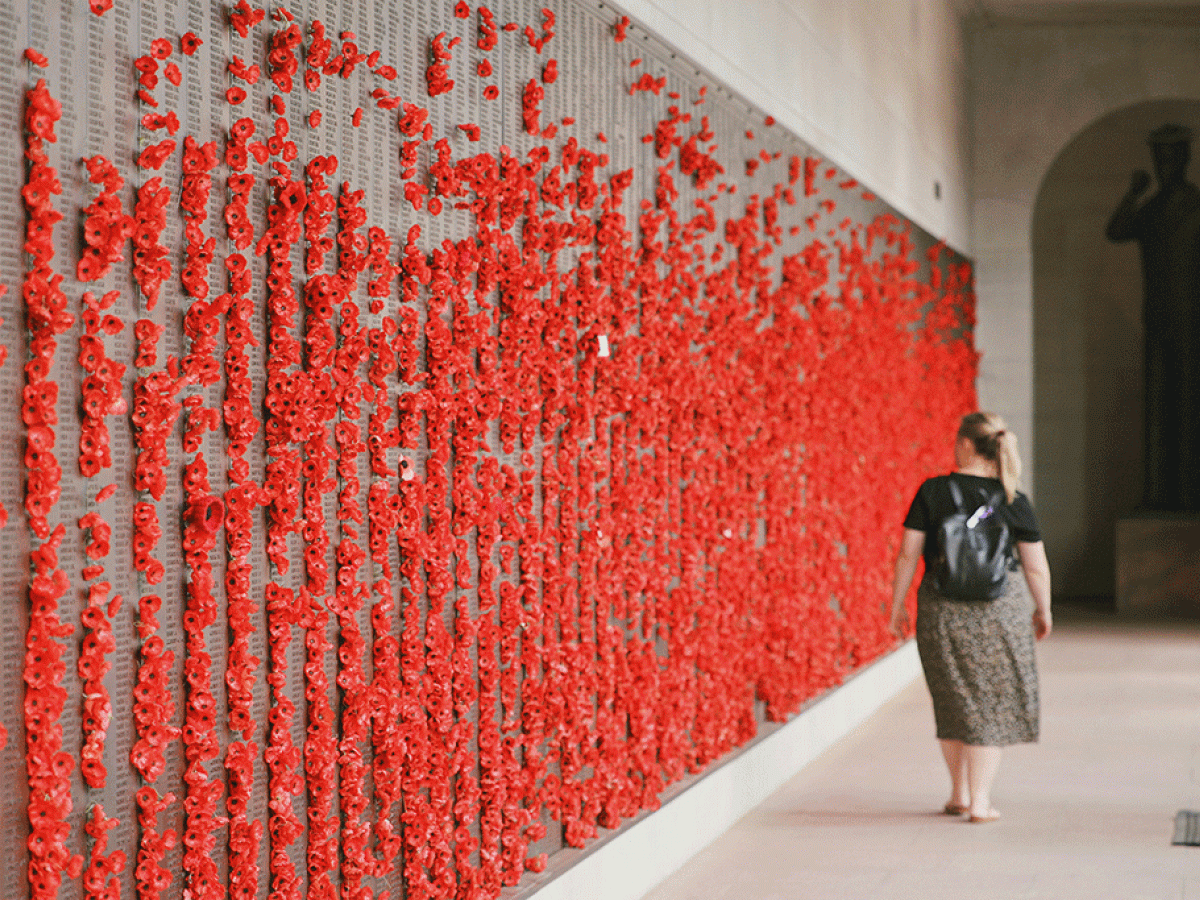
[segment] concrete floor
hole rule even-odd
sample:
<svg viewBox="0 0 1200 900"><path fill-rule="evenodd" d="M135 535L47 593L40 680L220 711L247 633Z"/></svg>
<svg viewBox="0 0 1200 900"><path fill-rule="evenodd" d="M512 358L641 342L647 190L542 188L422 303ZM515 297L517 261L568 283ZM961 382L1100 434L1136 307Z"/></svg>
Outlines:
<svg viewBox="0 0 1200 900"><path fill-rule="evenodd" d="M933 737L932 712L923 680L915 682L647 896L648 900L805 900L812 897L851 900L962 900L1200 900L1200 848L1170 845L1176 811L1200 808L1200 624L1130 625L1102 615L1063 614L1050 638L1038 646L1043 708L1041 742L1007 749L992 800L1003 816L999 822L980 826L937 813L948 794L948 780Z"/></svg>

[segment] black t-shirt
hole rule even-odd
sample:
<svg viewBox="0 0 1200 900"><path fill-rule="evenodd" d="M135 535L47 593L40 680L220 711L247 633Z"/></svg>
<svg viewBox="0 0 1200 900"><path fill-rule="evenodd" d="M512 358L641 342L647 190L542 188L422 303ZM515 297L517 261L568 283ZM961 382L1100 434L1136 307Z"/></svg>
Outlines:
<svg viewBox="0 0 1200 900"><path fill-rule="evenodd" d="M1002 483L997 479L957 473L927 479L920 487L904 521L904 527L925 532L926 538L923 553L927 572L937 562L938 550L936 536L943 520L957 511L949 488L949 479L954 479L962 491L965 509L972 510L996 493L1003 491ZM1018 490L1012 503L1001 506L998 511L1011 530L1016 542L1033 543L1041 540L1041 534L1031 504L1026 496Z"/></svg>

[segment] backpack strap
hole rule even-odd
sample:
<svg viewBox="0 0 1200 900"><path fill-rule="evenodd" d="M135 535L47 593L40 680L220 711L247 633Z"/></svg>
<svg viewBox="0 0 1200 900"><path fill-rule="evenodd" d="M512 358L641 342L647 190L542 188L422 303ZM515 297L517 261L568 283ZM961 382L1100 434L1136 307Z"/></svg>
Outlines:
<svg viewBox="0 0 1200 900"><path fill-rule="evenodd" d="M1007 505L1007 498L1003 489L988 495L985 494L984 502L992 508L993 512L999 511L1003 507ZM1005 552L1010 564L1010 568L1015 568L1017 564L1017 559L1015 549L1015 536L1010 527Z"/></svg>
<svg viewBox="0 0 1200 900"><path fill-rule="evenodd" d="M948 479L950 493L957 512L961 513L965 511L964 508L965 502L961 488L951 474Z"/></svg>
<svg viewBox="0 0 1200 900"><path fill-rule="evenodd" d="M951 498L957 512L961 513L966 512L966 501L962 489L951 474L948 481ZM980 505L987 506L998 510L1007 503L1003 490L990 494L985 491L981 492L979 499Z"/></svg>

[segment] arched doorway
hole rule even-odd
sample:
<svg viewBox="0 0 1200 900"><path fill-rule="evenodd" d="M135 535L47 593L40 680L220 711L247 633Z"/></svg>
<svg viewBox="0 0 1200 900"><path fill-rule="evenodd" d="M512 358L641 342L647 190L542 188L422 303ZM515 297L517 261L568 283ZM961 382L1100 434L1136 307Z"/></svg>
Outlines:
<svg viewBox="0 0 1200 900"><path fill-rule="evenodd" d="M1081 130L1059 154L1041 183L1034 209L1032 243L1034 376L1035 493L1058 595L1079 598L1111 598L1114 588L1115 521L1134 510L1142 495L1143 367L1140 264L1136 244L1113 245L1104 238L1105 226L1136 169L1152 170L1146 134L1166 121L1189 125L1200 138L1200 100L1145 101L1108 114ZM1193 163L1189 180L1200 181L1200 164Z"/></svg>

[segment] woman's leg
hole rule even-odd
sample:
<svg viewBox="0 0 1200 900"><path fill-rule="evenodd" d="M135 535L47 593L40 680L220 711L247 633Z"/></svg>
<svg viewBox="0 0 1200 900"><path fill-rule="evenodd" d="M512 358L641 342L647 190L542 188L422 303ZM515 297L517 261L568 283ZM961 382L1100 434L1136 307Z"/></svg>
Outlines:
<svg viewBox="0 0 1200 900"><path fill-rule="evenodd" d="M969 812L972 817L987 820L998 816L991 804L991 789L999 768L1001 757L1001 748L996 746L963 745L962 752L967 774L967 780L970 797Z"/></svg>
<svg viewBox="0 0 1200 900"><path fill-rule="evenodd" d="M970 804L970 795L968 784L966 762L963 752L964 746L960 740L939 740L941 749L951 780L951 792L950 799L945 807L947 812L960 811L966 810Z"/></svg>

